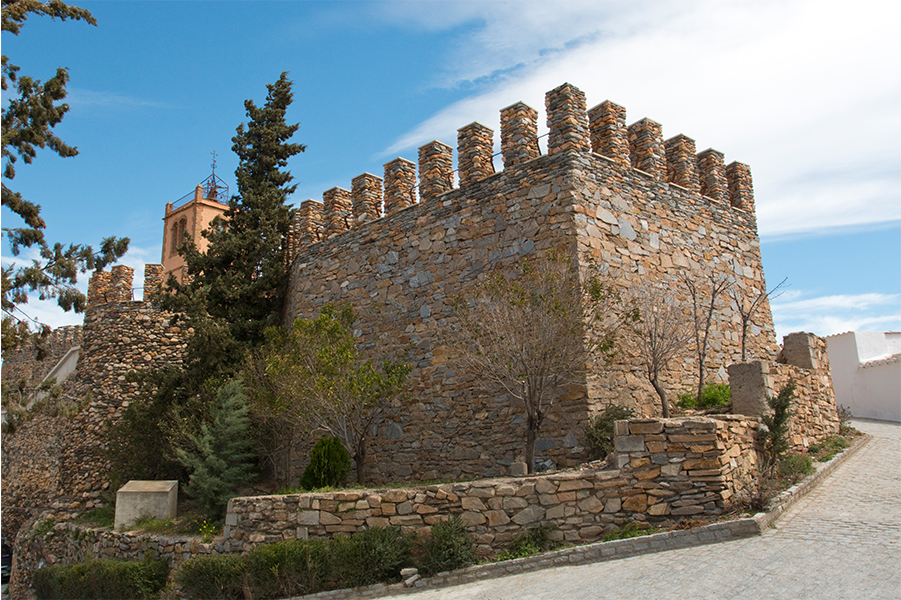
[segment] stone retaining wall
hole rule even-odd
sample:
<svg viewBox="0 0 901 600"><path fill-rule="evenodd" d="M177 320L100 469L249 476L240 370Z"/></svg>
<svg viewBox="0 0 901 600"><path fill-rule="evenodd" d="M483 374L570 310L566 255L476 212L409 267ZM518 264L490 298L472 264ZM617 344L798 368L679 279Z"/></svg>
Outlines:
<svg viewBox="0 0 901 600"><path fill-rule="evenodd" d="M771 413L767 399L775 397L790 380L796 384L795 396L790 406L789 437L794 451L800 451L807 447L814 439L837 433L840 427L825 340L812 334L800 332L786 336L777 363L761 361L734 364L729 367L729 377L732 394L733 411L744 415L757 416Z"/></svg>
<svg viewBox="0 0 901 600"><path fill-rule="evenodd" d="M751 473L757 462L754 444L755 420L739 416L725 416L714 419L703 418L658 420L650 419L617 422L615 470L592 468L533 476L495 479L396 489L351 490L338 492L235 498L229 502L224 537L249 549L255 545L285 539L332 536L341 533L351 534L367 527L394 525L421 530L456 515L477 537L478 552L487 556L504 548L520 530L548 523L555 527L552 537L572 543L591 542L632 520L664 525L688 516L718 516L728 511L742 485L741 472Z"/></svg>

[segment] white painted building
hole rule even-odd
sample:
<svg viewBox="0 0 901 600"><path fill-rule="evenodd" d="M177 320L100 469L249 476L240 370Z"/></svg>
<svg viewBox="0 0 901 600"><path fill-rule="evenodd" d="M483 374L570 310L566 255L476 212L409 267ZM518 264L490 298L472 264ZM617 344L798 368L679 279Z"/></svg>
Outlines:
<svg viewBox="0 0 901 600"><path fill-rule="evenodd" d="M847 332L826 337L836 400L837 404L849 407L855 417L901 422L901 332Z"/></svg>

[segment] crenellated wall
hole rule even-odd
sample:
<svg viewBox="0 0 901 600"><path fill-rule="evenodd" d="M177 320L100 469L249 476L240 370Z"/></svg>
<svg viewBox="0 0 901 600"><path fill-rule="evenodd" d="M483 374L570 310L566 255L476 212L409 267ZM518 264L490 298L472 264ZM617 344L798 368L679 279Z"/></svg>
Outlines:
<svg viewBox="0 0 901 600"><path fill-rule="evenodd" d="M180 364L188 332L170 323L174 314L161 311L150 302L132 301L132 268L116 265L110 272L95 273L89 284L87 308L79 336L67 331L58 335L56 339L78 341L81 347L76 373L62 384L63 395L81 408L71 417L40 414L22 424L12 433L4 435L2 447L2 510L4 539L14 539L17 529L33 512L50 509L63 512L94 508L102 504L101 492L109 486L107 461L102 456L107 429L138 396L138 384L126 377L132 372ZM161 265L148 265L145 269L145 295L153 296L161 282Z"/></svg>
<svg viewBox="0 0 901 600"><path fill-rule="evenodd" d="M380 218L350 219L347 231L327 230L332 203L303 202L294 229L303 232L292 266L284 320L314 316L325 302L349 302L358 314L358 336L364 347L377 348L381 357L403 358L415 366L410 402L392 407L378 426L368 468L375 481L422 478L500 476L523 457L524 425L518 410L501 394L476 381L449 349L441 333L454 326L453 300L470 293L495 268L512 274L521 258L558 246L583 260L594 260L623 290L649 279L663 282L685 306L689 300L678 279L684 273L701 283L725 277L752 298L765 289L749 169L737 162L724 167L722 153L711 150L696 154L693 140L681 135L664 141L660 125L646 118L627 127L624 108L607 101L587 111L585 94L568 83L547 93L548 153L541 156L537 136L537 111L520 102L501 110L500 137L505 169L494 173L492 129L475 122L458 130L458 188L451 188L450 147L433 141L419 151L419 194L415 189L415 163L401 158L385 164L384 205ZM656 396L624 343L624 359L611 366L592 366L586 381L565 391L543 426L536 453L564 467L584 459L582 430L590 415L608 403L626 404L651 417L659 412ZM721 297L713 317L706 368L709 380L726 381L725 367L741 357L740 318L735 306ZM769 308L765 302L751 328L747 352L752 359L772 360L778 351ZM687 352L663 379L673 395L695 385L697 361ZM296 475L304 467L306 447L296 448ZM370 197L378 199L378 178L369 177Z"/></svg>

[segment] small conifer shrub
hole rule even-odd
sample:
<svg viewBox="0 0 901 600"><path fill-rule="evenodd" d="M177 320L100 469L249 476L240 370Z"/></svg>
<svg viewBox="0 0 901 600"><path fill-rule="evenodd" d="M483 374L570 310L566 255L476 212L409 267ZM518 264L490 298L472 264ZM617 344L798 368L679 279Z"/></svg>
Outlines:
<svg viewBox="0 0 901 600"><path fill-rule="evenodd" d="M311 490L324 487L340 487L344 485L350 470L350 454L338 437L328 436L320 439L313 448L310 455L310 463L305 470L299 483L304 489Z"/></svg>

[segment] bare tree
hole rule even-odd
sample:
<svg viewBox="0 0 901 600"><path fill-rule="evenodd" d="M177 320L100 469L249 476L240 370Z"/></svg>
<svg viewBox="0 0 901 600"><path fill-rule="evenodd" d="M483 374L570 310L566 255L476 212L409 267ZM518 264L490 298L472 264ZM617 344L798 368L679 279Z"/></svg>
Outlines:
<svg viewBox="0 0 901 600"><path fill-rule="evenodd" d="M756 312L760 307L765 299L773 299L781 296L784 290L782 289L788 278L784 278L781 282L768 291L765 288L754 297L746 296L746 292L737 283L730 286L728 292L730 297L735 303L742 322L741 345L741 362L746 362L746 348L747 332Z"/></svg>
<svg viewBox="0 0 901 600"><path fill-rule="evenodd" d="M700 404L706 377L706 359L709 346L709 335L717 300L729 287L730 282L727 277L711 272L707 277L707 290L687 273L680 274L680 278L689 294L691 302L692 315L694 322L694 337L699 374L697 392L697 400Z"/></svg>
<svg viewBox="0 0 901 600"><path fill-rule="evenodd" d="M669 418L669 407L666 391L660 381L660 376L670 363L690 342L694 334L692 319L676 301L672 294L667 293L663 283L658 284L644 283L633 288L629 294L630 301L637 312L637 318L630 322L629 331L645 369L648 379L660 398L663 418Z"/></svg>
<svg viewBox="0 0 901 600"><path fill-rule="evenodd" d="M522 261L515 276L495 273L479 286L474 297L460 299L455 306L460 328L450 334L450 342L460 352L462 360L490 385L497 385L522 406L526 424L525 460L530 474L534 469L534 446L544 420L554 405L560 392L571 384L583 382L587 367L595 355L612 352L615 331L620 321L609 308L617 305L618 294L613 287L602 281L596 270L582 273L575 262L561 251L550 251L542 258Z"/></svg>

